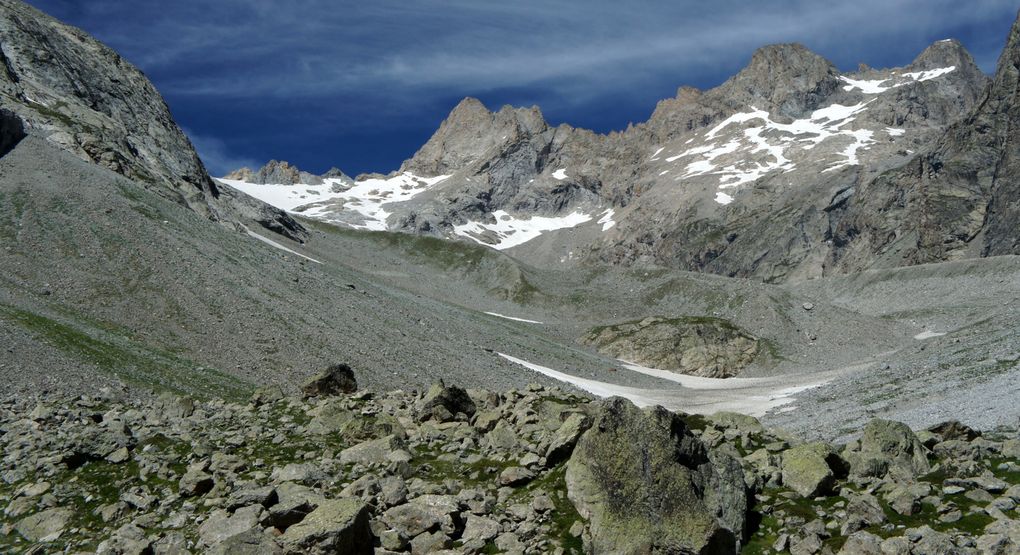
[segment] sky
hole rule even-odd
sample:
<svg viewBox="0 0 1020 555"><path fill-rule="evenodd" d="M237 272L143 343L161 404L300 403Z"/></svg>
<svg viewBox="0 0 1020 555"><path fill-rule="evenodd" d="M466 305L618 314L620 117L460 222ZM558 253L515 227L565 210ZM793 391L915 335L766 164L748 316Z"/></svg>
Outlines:
<svg viewBox="0 0 1020 555"><path fill-rule="evenodd" d="M1018 8L1016 1L902 0L636 1L472 0L29 0L30 4L99 38L144 71L165 97L179 125L187 132L213 176L244 166L257 168L270 159L286 160L309 172L322 173L335 165L350 174L394 171L425 142L457 102L465 96L478 97L487 107L539 105L550 124L566 123L604 133L648 119L658 100L674 96L681 84L711 89L747 65L755 48L772 43L800 42L848 72L862 63L881 68L906 65L930 43L945 38L959 38L985 72L992 73Z"/></svg>

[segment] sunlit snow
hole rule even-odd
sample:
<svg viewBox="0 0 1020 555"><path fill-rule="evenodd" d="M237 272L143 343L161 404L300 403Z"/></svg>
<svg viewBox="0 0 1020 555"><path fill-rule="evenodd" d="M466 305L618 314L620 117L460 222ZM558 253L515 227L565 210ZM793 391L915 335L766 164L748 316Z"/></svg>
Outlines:
<svg viewBox="0 0 1020 555"><path fill-rule="evenodd" d="M720 191L717 192L714 200L719 204L726 205L730 203L734 200L733 197Z"/></svg>
<svg viewBox="0 0 1020 555"><path fill-rule="evenodd" d="M922 82L937 78L955 71L955 66L916 72L903 73L898 75L894 71L889 78L873 80L858 80L843 76L838 78L848 84L842 88L847 91L858 89L865 94L880 94L892 89L916 82Z"/></svg>
<svg viewBox="0 0 1020 555"><path fill-rule="evenodd" d="M615 209L609 209L601 214L601 218L597 222L598 224L602 224L602 230L607 231L616 225L616 222L612 219L615 213Z"/></svg>
<svg viewBox="0 0 1020 555"><path fill-rule="evenodd" d="M509 320L535 324L543 324L543 322L533 320L514 317L508 316L501 314L493 312L483 312L486 314L497 317Z"/></svg>
<svg viewBox="0 0 1020 555"><path fill-rule="evenodd" d="M558 180L563 180L567 178L568 176L566 173L565 169L560 168L562 169L558 169L552 173L552 177Z"/></svg>
<svg viewBox="0 0 1020 555"><path fill-rule="evenodd" d="M496 223L469 222L465 224L454 226L454 233L499 250L507 249L525 243L542 235L544 232L574 227L591 220L592 216L577 211L561 217L553 217L535 216L524 219L519 219L502 210L498 210L491 213L495 217ZM487 239L496 239L495 244Z"/></svg>
<svg viewBox="0 0 1020 555"><path fill-rule="evenodd" d="M219 179L219 181L278 208L310 217L347 225L354 228L383 231L388 229L386 220L391 213L384 209L384 205L406 201L447 179L449 175L426 178L406 172L392 177L368 179L353 183L338 179L326 179L322 185L267 185L248 183L236 180ZM350 217L352 212L356 215L353 222Z"/></svg>

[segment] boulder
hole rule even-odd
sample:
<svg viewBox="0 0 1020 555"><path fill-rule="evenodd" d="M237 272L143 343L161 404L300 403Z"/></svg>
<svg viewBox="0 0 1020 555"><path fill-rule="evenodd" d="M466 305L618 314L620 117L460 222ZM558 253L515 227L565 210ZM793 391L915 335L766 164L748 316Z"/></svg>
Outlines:
<svg viewBox="0 0 1020 555"><path fill-rule="evenodd" d="M459 504L455 497L440 495L424 495L410 501L409 503L391 508L382 514L381 521L395 530L404 537L413 538L426 532L441 530L453 532L455 525L453 517L458 514Z"/></svg>
<svg viewBox="0 0 1020 555"><path fill-rule="evenodd" d="M38 543L43 543L55 540L60 536L74 515L72 510L64 508L51 508L29 516L17 522L15 528L21 536L31 542Z"/></svg>
<svg viewBox="0 0 1020 555"><path fill-rule="evenodd" d="M839 552L840 555L884 555L882 549L882 539L876 535L863 531L859 531L850 535Z"/></svg>
<svg viewBox="0 0 1020 555"><path fill-rule="evenodd" d="M841 528L841 534L846 536L869 526L881 524L886 521L886 515L878 499L868 493L847 495L846 515Z"/></svg>
<svg viewBox="0 0 1020 555"><path fill-rule="evenodd" d="M545 457L547 466L553 466L569 457L582 433L586 431L591 425L591 418L584 414L578 413L571 413L553 435L546 450Z"/></svg>
<svg viewBox="0 0 1020 555"><path fill-rule="evenodd" d="M733 552L743 536L748 501L738 460L721 466L712 460L705 445L689 431L683 418L660 407L642 411L625 399L612 397L599 403L592 427L581 436L566 467L566 483L569 497L579 512L589 523L592 551L602 553L676 552L680 553ZM717 487L725 483L732 487Z"/></svg>
<svg viewBox="0 0 1020 555"><path fill-rule="evenodd" d="M357 390L357 383L353 371L349 365L340 363L332 365L325 371L313 377L303 385L302 390L304 397L308 398L315 397L334 396L353 393Z"/></svg>
<svg viewBox="0 0 1020 555"><path fill-rule="evenodd" d="M343 450L340 454L340 464L360 464L365 465L386 464L391 453L404 448L404 441L397 436L391 435L382 438L363 442Z"/></svg>
<svg viewBox="0 0 1020 555"><path fill-rule="evenodd" d="M816 442L796 446L783 453L781 469L783 484L804 497L814 497L831 493L837 478L842 473L843 462L833 447L823 442Z"/></svg>
<svg viewBox="0 0 1020 555"><path fill-rule="evenodd" d="M855 446L848 446L843 455L850 467L850 475L855 478L889 478L900 481L909 481L918 476L928 473L931 469L927 457L927 451L919 439L904 423L875 419L866 425L862 436Z"/></svg>
<svg viewBox="0 0 1020 555"><path fill-rule="evenodd" d="M961 440L970 441L980 436L979 432L955 420L950 420L928 428L928 431L940 437L942 441L953 440Z"/></svg>
<svg viewBox="0 0 1020 555"><path fill-rule="evenodd" d="M422 421L433 419L443 423L453 420L458 413L469 417L475 414L476 408L475 404L465 389L455 386L446 387L444 383L440 382L431 386L422 400L417 403L418 419Z"/></svg>
<svg viewBox="0 0 1020 555"><path fill-rule="evenodd" d="M267 516L264 509L261 505L254 505L241 508L231 514L225 510L219 509L212 512L199 528L199 537L206 546L210 547L215 546L230 538L254 529L261 531L260 524L265 521Z"/></svg>
<svg viewBox="0 0 1020 555"><path fill-rule="evenodd" d="M290 550L298 550L305 553L322 553L359 555L373 553L374 538L369 525L369 507L360 500L346 498L322 501L318 507L299 522L289 527L279 540Z"/></svg>

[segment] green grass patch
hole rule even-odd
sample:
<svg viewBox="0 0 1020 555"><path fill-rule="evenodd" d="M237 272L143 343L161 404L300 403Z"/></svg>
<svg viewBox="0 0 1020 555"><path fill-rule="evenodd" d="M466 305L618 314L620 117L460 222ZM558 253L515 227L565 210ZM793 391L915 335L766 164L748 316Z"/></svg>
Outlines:
<svg viewBox="0 0 1020 555"><path fill-rule="evenodd" d="M179 394L193 395L200 398L218 397L230 400L247 399L253 390L253 386L225 373L212 369L195 370L197 365L174 354L129 340L101 334L92 335L72 325L38 314L0 303L0 318L35 334L38 338L70 357L92 365L101 371L129 383L159 391L168 391Z"/></svg>

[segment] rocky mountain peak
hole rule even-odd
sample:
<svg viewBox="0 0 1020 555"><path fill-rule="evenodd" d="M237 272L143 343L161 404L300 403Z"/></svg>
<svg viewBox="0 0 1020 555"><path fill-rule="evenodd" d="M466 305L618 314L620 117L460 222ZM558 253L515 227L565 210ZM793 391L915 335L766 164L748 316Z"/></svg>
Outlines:
<svg viewBox="0 0 1020 555"><path fill-rule="evenodd" d="M749 65L719 88L743 105L756 104L758 108L791 116L797 116L805 111L817 108L820 100L838 87L838 71L832 63L799 44L791 43L764 46L754 53Z"/></svg>
<svg viewBox="0 0 1020 555"><path fill-rule="evenodd" d="M949 67L955 67L959 70L963 70L977 67L969 51L956 39L944 39L934 43L921 52L910 65L910 69L927 70Z"/></svg>
<svg viewBox="0 0 1020 555"><path fill-rule="evenodd" d="M469 97L461 101L451 112L434 135L412 158L404 163L401 170L425 176L435 176L449 174L483 158L486 152L500 146L517 142L524 138L538 134L549 128L538 107L520 108L505 106L495 113L490 111L477 99Z"/></svg>

